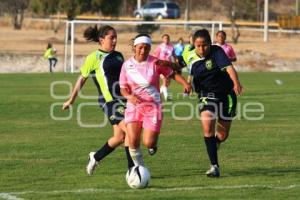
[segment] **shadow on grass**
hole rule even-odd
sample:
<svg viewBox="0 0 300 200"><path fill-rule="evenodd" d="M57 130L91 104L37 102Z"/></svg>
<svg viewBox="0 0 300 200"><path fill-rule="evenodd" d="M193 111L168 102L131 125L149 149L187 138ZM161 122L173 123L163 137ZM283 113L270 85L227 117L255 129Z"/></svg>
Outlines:
<svg viewBox="0 0 300 200"><path fill-rule="evenodd" d="M290 175L295 174L299 174L300 172L300 168L298 167L270 167L266 168L250 168L247 170L236 170L229 172L225 172L227 173L223 175L225 176L229 176L233 177L240 176L267 176L274 177Z"/></svg>

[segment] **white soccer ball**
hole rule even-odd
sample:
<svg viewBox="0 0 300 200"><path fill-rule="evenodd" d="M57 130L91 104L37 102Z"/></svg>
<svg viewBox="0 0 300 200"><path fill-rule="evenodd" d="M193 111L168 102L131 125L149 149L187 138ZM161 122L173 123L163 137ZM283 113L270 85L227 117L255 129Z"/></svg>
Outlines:
<svg viewBox="0 0 300 200"><path fill-rule="evenodd" d="M134 189L140 189L145 188L147 187L150 180L150 173L148 169L146 167L139 165L140 166L135 166L129 169L126 174L126 179L128 186Z"/></svg>

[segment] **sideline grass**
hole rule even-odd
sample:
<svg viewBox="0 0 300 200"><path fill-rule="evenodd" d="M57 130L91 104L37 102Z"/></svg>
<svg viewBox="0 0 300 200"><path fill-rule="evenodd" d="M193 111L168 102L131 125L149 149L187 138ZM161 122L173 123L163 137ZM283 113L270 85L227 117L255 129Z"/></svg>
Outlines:
<svg viewBox="0 0 300 200"><path fill-rule="evenodd" d="M71 119L63 121L53 120L50 115L51 104L58 102L62 103L65 99L55 99L50 94L50 85L55 81L69 81L73 86L78 74L0 74L0 199L8 199L9 194L18 199L126 199L273 199L297 199L300 194L300 147L299 143L300 117L300 93L299 89L300 73L241 73L240 76L246 92L239 100L242 108L247 104L255 102L262 103L264 107L264 116L263 120L253 121L247 120L244 115L233 123L230 137L226 143L222 145L220 150L221 178L217 179L209 179L203 175L209 166L199 122L195 117L188 120L175 121L169 113L165 114L164 123L159 143L159 151L154 157L150 157L144 152L146 165L150 168L152 176L150 187L144 190L130 190L125 182L126 164L123 148L119 148L104 160L96 170L94 176L90 177L85 175L85 168L88 152L97 149L108 139L111 134L110 126L99 128L81 128L77 122L78 110L81 109L81 122L86 125L99 123L104 120L102 111L96 106L77 107L82 103L96 102L96 99L77 99ZM83 90L83 95L96 95L96 90L91 80L89 80ZM59 84L54 86L55 95L64 96L68 94L68 86ZM187 117L191 112L188 107L180 106L175 108L177 117ZM69 113L60 111L60 105L53 108L55 117L67 117ZM170 90L174 93L181 90L179 86L172 83ZM171 102L192 102L195 106L196 100L175 99ZM249 113L248 116L256 117L263 113ZM170 110L173 104L165 106Z"/></svg>

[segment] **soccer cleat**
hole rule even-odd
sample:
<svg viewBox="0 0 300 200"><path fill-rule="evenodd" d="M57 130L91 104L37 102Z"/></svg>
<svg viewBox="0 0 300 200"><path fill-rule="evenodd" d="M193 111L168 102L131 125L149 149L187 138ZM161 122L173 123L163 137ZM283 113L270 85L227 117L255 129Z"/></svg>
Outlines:
<svg viewBox="0 0 300 200"><path fill-rule="evenodd" d="M153 156L157 151L157 147L152 147L154 148L149 148L148 151L149 155Z"/></svg>
<svg viewBox="0 0 300 200"><path fill-rule="evenodd" d="M86 171L88 175L92 175L95 168L98 164L98 163L95 159L94 157L95 153L96 152L90 152L89 154L89 158L88 163L86 167Z"/></svg>
<svg viewBox="0 0 300 200"><path fill-rule="evenodd" d="M207 177L220 177L220 171L218 166L216 165L212 165L210 169L206 172Z"/></svg>

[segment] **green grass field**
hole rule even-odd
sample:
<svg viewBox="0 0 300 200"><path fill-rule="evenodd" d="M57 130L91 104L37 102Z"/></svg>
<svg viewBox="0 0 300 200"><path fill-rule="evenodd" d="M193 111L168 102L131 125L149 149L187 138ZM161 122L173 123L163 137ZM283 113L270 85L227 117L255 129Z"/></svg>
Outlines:
<svg viewBox="0 0 300 200"><path fill-rule="evenodd" d="M55 81L67 81L74 84L79 74L59 74L0 74L0 199L102 199L129 199L167 199L171 200L178 199L182 200L195 199L299 199L300 193L300 138L299 134L300 126L300 73L241 73L240 78L245 89L245 94L238 99L242 108L249 103L261 103L264 107L264 113L250 113L250 105L247 116L241 114L245 109L241 110L239 119L234 121L229 139L221 147L219 151L219 158L221 166L221 179L208 179L204 174L209 165L199 121L195 116L191 119L185 120L175 120L166 112L159 143L159 151L155 156L149 157L144 150L145 162L151 172L152 177L149 187L143 190L133 190L128 187L125 180L126 166L125 152L122 147L117 149L101 163L92 177L88 177L85 173L88 152L97 149L105 143L112 133L109 125L103 128L89 128L79 127L77 119L80 113L81 124L92 125L103 121L103 112L96 106L77 106L97 101L93 99L78 98L75 103L70 120L53 120L50 114L51 105L64 102L64 99L55 99L50 94L51 83ZM56 84L53 91L58 97L68 95L69 87L65 84ZM85 95L96 95L96 90L91 80L88 81L82 92ZM62 111L58 105L53 107L53 116L67 118L70 112ZM187 117L190 111L188 107L178 106L176 110L176 116ZM173 93L181 91L180 86L173 83L171 89ZM245 119L249 117L256 117L263 114L265 118L255 121ZM195 99L189 100L177 99L173 97L173 103L187 101L196 103ZM165 107L170 109L172 104Z"/></svg>

